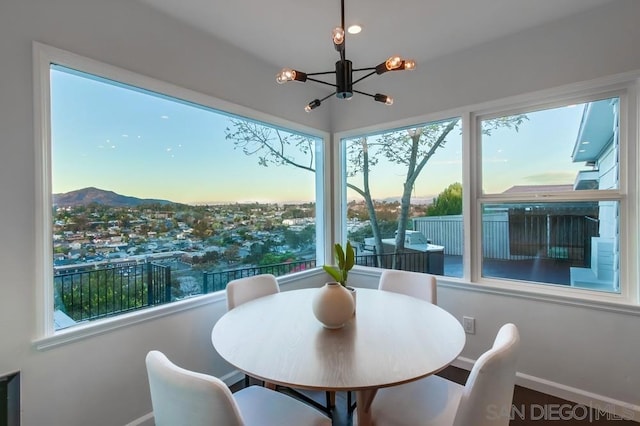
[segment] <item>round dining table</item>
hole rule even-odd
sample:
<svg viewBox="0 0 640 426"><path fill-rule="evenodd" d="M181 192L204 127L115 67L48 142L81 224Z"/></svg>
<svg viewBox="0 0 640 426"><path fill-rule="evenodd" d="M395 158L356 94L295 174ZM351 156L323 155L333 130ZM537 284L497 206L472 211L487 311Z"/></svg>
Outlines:
<svg viewBox="0 0 640 426"><path fill-rule="evenodd" d="M356 315L341 329L326 329L315 317L312 310L312 301L319 288L280 292L245 303L227 312L214 325L211 337L214 348L226 361L247 375L278 385L301 389L329 391L356 391L358 426L371 425L370 407L377 389L406 383L434 374L451 364L460 355L465 343L465 333L459 321L445 310L428 302L402 294L379 290L357 288Z"/></svg>

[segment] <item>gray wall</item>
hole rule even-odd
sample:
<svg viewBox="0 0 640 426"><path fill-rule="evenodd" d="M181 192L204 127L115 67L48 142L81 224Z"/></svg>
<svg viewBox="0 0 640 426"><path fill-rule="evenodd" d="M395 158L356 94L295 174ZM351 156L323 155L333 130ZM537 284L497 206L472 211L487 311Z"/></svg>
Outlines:
<svg viewBox="0 0 640 426"><path fill-rule="evenodd" d="M403 73L390 73L362 82L361 90L389 94L395 98L391 109L362 97L354 97L348 104L337 102L332 107L332 130L338 132L446 110L515 95L632 70L640 69L640 55L638 49L640 38L640 3L636 0L618 0L606 6L526 31L424 63L419 63L415 71Z"/></svg>
<svg viewBox="0 0 640 426"><path fill-rule="evenodd" d="M0 272L0 375L21 369L23 426L123 425L151 411L143 357L150 348L160 348L191 368L223 375L230 370L214 354L209 337L214 321L226 308L224 301L45 351L35 350L31 343L36 337L36 293L39 279L34 272L35 234L35 163L33 122L32 41L44 43L136 72L264 112L275 111L279 117L322 130L329 130L328 110L307 115L300 106L317 96L310 85L287 90L275 82L276 69L134 1L124 0L0 0Z"/></svg>
<svg viewBox="0 0 640 426"><path fill-rule="evenodd" d="M600 309L596 309L567 301L552 301L547 298L534 296L527 298L508 292L451 282L444 277L438 277L438 304L461 321L463 316L476 318L476 335L468 335L465 348L457 365L469 369L470 363L490 347L500 326L508 322L516 323L521 334L522 346L518 367L520 385L603 409L609 404L621 404L614 408L618 414L632 414L635 421L640 421L638 352L640 348L640 319L637 308L634 313L621 313ZM376 288L378 277L377 271L365 271L356 268L349 276L352 286ZM625 402L636 407L624 407Z"/></svg>
<svg viewBox="0 0 640 426"><path fill-rule="evenodd" d="M322 130L346 130L598 76L640 68L638 53L640 1L622 0L606 8L421 65L422 72L383 77L388 85L379 89L397 98L392 110L354 100L346 111L341 105L306 115L299 107L315 96L313 86L296 86L292 91L274 84L276 69L136 2L125 0L0 0L0 254L0 374L21 369L23 424L28 426L123 425L151 412L143 360L148 349L159 348L185 367L220 375L231 371L213 352L209 339L211 327L224 310L224 301L214 301L210 304L43 351L35 350L31 342L36 336L36 293L34 215L35 202L31 42L35 40ZM521 371L562 385L637 404L640 379L637 356L640 345L640 320L634 315L486 293L455 287L441 287L440 302L457 316L475 315L479 332L470 338L463 355L473 359L490 344L499 323L513 321L522 327L525 341ZM354 275L355 285L375 285L376 275ZM320 284L325 278L317 274L306 285Z"/></svg>

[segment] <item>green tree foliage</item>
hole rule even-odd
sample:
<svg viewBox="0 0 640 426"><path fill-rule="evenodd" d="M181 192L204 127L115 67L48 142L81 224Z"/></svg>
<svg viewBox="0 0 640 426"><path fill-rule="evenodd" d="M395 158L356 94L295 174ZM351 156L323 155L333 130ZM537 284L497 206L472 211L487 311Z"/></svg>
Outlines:
<svg viewBox="0 0 640 426"><path fill-rule="evenodd" d="M221 257L219 253L215 251L212 250L207 252L201 256L194 256L192 260L193 265L194 264L214 264L219 261Z"/></svg>
<svg viewBox="0 0 640 426"><path fill-rule="evenodd" d="M194 224L192 233L194 237L204 239L211 235L211 231L209 227L208 221L201 219L203 220L199 220Z"/></svg>
<svg viewBox="0 0 640 426"><path fill-rule="evenodd" d="M149 273L155 282L151 287L153 292L151 304L168 303L165 286L169 285L173 296L181 296L179 289L179 283L169 277L169 282L165 281L165 276L166 267L148 264L140 264L133 266L111 267L79 273L73 273L66 275L58 275L54 277L54 289L55 309L60 309L75 321L80 321L113 315L112 314L140 308L149 304L148 283ZM162 271L151 272L151 268L161 268Z"/></svg>
<svg viewBox="0 0 640 426"><path fill-rule="evenodd" d="M240 248L239 245L234 243L234 244L229 245L225 250L222 256L224 260L231 264L231 263L235 263L239 261L240 260L239 253Z"/></svg>
<svg viewBox="0 0 640 426"><path fill-rule="evenodd" d="M290 252L282 254L270 253L265 254L259 261L259 266L274 265L284 263L291 262L295 260L296 256Z"/></svg>
<svg viewBox="0 0 640 426"><path fill-rule="evenodd" d="M288 229L284 229L284 236L285 242L290 248L294 249L298 249L306 247L313 243L315 239L315 225L307 226L300 231L296 231Z"/></svg>
<svg viewBox="0 0 640 426"><path fill-rule="evenodd" d="M427 209L426 216L435 216L458 215L462 214L462 184L457 182L452 184L444 190L436 197L431 205Z"/></svg>

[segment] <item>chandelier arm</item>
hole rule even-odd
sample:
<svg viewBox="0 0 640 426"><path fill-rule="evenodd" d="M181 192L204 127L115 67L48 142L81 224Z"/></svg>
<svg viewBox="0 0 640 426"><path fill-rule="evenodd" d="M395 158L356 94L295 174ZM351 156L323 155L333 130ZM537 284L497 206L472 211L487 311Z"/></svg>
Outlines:
<svg viewBox="0 0 640 426"><path fill-rule="evenodd" d="M335 70L331 71L320 72L310 73L305 74L308 76L325 75L331 74L335 74Z"/></svg>
<svg viewBox="0 0 640 426"><path fill-rule="evenodd" d="M375 70L371 72L354 81L353 81L352 85L354 85L359 82L377 73L376 72Z"/></svg>
<svg viewBox="0 0 640 426"><path fill-rule="evenodd" d="M329 98L330 97L335 95L335 93L331 92L333 93L331 93L323 98L319 100L321 101L319 102L322 102Z"/></svg>
<svg viewBox="0 0 640 426"><path fill-rule="evenodd" d="M332 87L337 87L337 85L324 81L312 78L307 78L307 80L317 82L315 83L319 83L331 86Z"/></svg>
<svg viewBox="0 0 640 426"><path fill-rule="evenodd" d="M365 67L367 68L362 68L354 69L351 71L356 72L367 71L376 70L376 67Z"/></svg>
<svg viewBox="0 0 640 426"><path fill-rule="evenodd" d="M356 90L353 90L354 93L359 93L357 94L365 95L371 97L375 99L375 95L360 91Z"/></svg>

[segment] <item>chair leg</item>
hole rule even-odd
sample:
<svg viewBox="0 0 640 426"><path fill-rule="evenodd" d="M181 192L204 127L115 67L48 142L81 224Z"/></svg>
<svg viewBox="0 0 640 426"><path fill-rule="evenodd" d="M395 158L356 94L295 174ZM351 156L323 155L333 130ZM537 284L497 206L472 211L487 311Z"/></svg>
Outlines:
<svg viewBox="0 0 640 426"><path fill-rule="evenodd" d="M355 402L354 400L352 404L352 392L351 391L347 391L347 406L348 414L351 414L356 408L356 400Z"/></svg>
<svg viewBox="0 0 640 426"><path fill-rule="evenodd" d="M279 388L276 386L275 390L284 389L285 393L292 395L297 398L323 412L330 418L334 417L332 409L335 404L335 392L329 391L325 391L326 403L327 405L323 405L312 398L301 392L293 388L285 387L281 387ZM333 405L329 405L332 401L333 401Z"/></svg>
<svg viewBox="0 0 640 426"><path fill-rule="evenodd" d="M272 388L270 389L275 389L275 385L271 384L272 383L267 383L263 381L260 381L260 386L265 387ZM245 375L244 378L244 386L245 388L250 386L250 381L251 379L249 375Z"/></svg>

